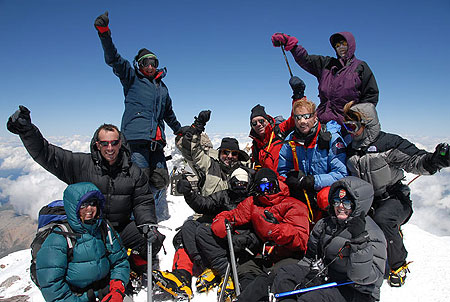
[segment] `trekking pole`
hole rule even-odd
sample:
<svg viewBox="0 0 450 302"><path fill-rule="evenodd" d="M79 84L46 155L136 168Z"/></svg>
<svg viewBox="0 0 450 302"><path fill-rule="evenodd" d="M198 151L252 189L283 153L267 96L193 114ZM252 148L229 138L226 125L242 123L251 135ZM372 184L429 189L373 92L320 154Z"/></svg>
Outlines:
<svg viewBox="0 0 450 302"><path fill-rule="evenodd" d="M224 281L221 288L221 291L218 297L218 302L223 302L224 300L225 295L225 291L227 283L228 282ZM230 263L228 263L225 275L224 280L228 280L228 279L230 275L231 267Z"/></svg>
<svg viewBox="0 0 450 302"><path fill-rule="evenodd" d="M303 293L321 289L342 286L351 284L355 283L352 281L345 281L347 282L336 283L338 282L333 282L320 285L307 288L280 293L278 293L274 295L275 299L277 299L288 296Z"/></svg>
<svg viewBox="0 0 450 302"><path fill-rule="evenodd" d="M284 47L285 46L281 45L282 52L284 56L289 72L292 79L293 75L289 64L287 57L285 53Z"/></svg>
<svg viewBox="0 0 450 302"><path fill-rule="evenodd" d="M230 252L230 259L233 276L235 287L236 296L240 296L240 290L238 276L237 272L236 259L235 257L231 234L231 227L230 223L226 218L225 222L227 234L228 243ZM224 283L228 281L224 280Z"/></svg>
<svg viewBox="0 0 450 302"><path fill-rule="evenodd" d="M148 237L147 242L147 300L148 302L152 302L153 300L153 294L152 273L152 242L151 242ZM169 228L161 225L155 224L143 224L136 227L140 228L144 226L148 226L149 228L154 227L162 228L163 229L167 229L171 231L172 229Z"/></svg>
<svg viewBox="0 0 450 302"><path fill-rule="evenodd" d="M152 274L152 243L149 238L147 241L147 300L148 302L152 302L153 300L153 293Z"/></svg>

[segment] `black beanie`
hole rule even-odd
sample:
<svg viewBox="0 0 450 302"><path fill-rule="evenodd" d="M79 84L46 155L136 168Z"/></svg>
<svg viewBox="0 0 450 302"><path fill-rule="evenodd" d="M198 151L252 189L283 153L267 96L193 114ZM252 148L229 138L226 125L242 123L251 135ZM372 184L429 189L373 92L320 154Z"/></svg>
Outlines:
<svg viewBox="0 0 450 302"><path fill-rule="evenodd" d="M278 183L277 174L272 170L268 168L262 168L258 170L255 175L254 182L256 184L258 184L262 182L273 182L277 184L278 186Z"/></svg>
<svg viewBox="0 0 450 302"><path fill-rule="evenodd" d="M138 53L135 57L135 61L139 63L139 61L142 57L146 55L150 55L154 56L154 58L157 62L158 60L155 54L147 49L145 48L143 48L139 50Z"/></svg>
<svg viewBox="0 0 450 302"><path fill-rule="evenodd" d="M268 116L265 111L265 107L259 104L252 108L250 117L250 121L255 117L260 116L264 117L268 122L270 120Z"/></svg>

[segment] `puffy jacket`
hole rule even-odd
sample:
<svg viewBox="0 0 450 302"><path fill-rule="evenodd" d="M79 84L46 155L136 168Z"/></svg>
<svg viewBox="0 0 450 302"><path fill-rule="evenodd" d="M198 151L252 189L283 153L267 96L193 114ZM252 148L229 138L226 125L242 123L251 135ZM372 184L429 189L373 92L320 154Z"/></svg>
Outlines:
<svg viewBox="0 0 450 302"><path fill-rule="evenodd" d="M68 258L68 244L65 236L54 232L47 237L37 255L36 262L36 272L42 293L46 301L88 301L87 290L94 287L96 295L101 288L95 288L93 283L109 285L109 281L115 279L121 280L126 286L128 282L130 269L125 249L120 242L119 235L111 229L111 236L106 236L106 228L103 235L100 229L108 227L102 218L103 197L95 186L91 183L78 183L68 186L64 193L64 207L68 218L68 222L74 233L78 234L72 252L72 257ZM80 203L94 196L101 201L99 208L99 217L94 224L86 224L81 221L79 215Z"/></svg>
<svg viewBox="0 0 450 302"><path fill-rule="evenodd" d="M122 147L117 162L111 166L104 161L95 143L99 134L95 132L91 142L91 153L72 152L50 144L42 135L34 124L32 129L20 134L20 138L31 157L45 169L67 184L72 184L80 182L90 182L97 186L105 197L104 215L119 233L130 221L132 213L135 217L137 225L148 223L156 223L154 199L149 186L147 178L140 168L130 161L130 152L122 134Z"/></svg>
<svg viewBox="0 0 450 302"><path fill-rule="evenodd" d="M306 249L306 245L309 235L309 230L308 211L306 205L289 196L289 189L284 183L280 182L280 192L272 195L260 196L250 196L240 203L234 210L222 212L215 217L211 228L217 236L222 237L227 236L223 232L225 219L233 223L235 227L251 223L254 231L263 242L273 242L277 245L272 255L273 259L281 259L287 257L300 257ZM268 222L265 218L264 210L267 210L272 213L279 223L277 224Z"/></svg>
<svg viewBox="0 0 450 302"><path fill-rule="evenodd" d="M326 126L326 132L319 121L315 136L307 146L301 144L296 142L295 132L290 135L288 139L295 145L296 154L298 161L298 168L307 175L314 175L314 189L318 191L325 187L330 186L337 180L343 177L347 176L345 145L341 137L338 132L339 126L335 121L331 121ZM284 144L280 151L278 169L278 173L285 178L287 173L295 168L295 160L292 149L291 144ZM330 139L327 133L331 135Z"/></svg>
<svg viewBox="0 0 450 302"><path fill-rule="evenodd" d="M354 240L347 228L347 223L355 217L360 216L361 212L367 213L371 206L374 194L371 185L356 177L348 176L334 183L329 191L329 200L332 200L331 196L342 187L346 189L354 201L355 207L345 222L337 219L330 201L330 216L322 219L313 227L308 243L308 250L304 259L300 261L299 266L310 266L312 259L322 258L328 267L328 276L335 282L350 280L356 282L352 287L359 292L372 295L376 300L380 300L380 288L383 282L387 254L386 250L387 244L383 233L376 223L368 216L365 217L366 223L365 229L368 234L367 240Z"/></svg>
<svg viewBox="0 0 450 302"><path fill-rule="evenodd" d="M161 131L162 140L165 140L164 126L164 120L174 132L177 132L181 127L172 108L172 101L169 95L166 85L162 82L161 78L165 76L165 71L158 70L158 75L153 80L145 77L133 68L130 63L119 55L114 45L110 36L100 37L104 52L105 62L112 67L115 75L118 76L122 84L125 97L125 110L122 118L121 129L127 140L155 140L158 126Z"/></svg>
<svg viewBox="0 0 450 302"><path fill-rule="evenodd" d="M424 150L419 149L413 144L407 140L397 135L382 132L376 110L373 104L365 103L352 106L351 110L359 112L364 116L365 127L361 136L354 138L347 151L348 155L347 166L349 173L365 180L373 185L376 197L380 197L396 189L396 184L400 182L404 177L404 170L410 173L428 175L437 172L427 162L432 154Z"/></svg>
<svg viewBox="0 0 450 302"><path fill-rule="evenodd" d="M291 50L295 60L302 68L316 77L319 83L319 91L320 103L317 109L318 116L321 122L324 123L334 120L341 124L343 120L343 108L345 104L351 101L355 101L358 103L368 102L377 105L379 92L375 78L367 63L356 58L354 54L356 47L355 37L349 32L340 32L330 36L330 43L336 34L344 37L348 44L347 60L327 56L311 55L299 44Z"/></svg>

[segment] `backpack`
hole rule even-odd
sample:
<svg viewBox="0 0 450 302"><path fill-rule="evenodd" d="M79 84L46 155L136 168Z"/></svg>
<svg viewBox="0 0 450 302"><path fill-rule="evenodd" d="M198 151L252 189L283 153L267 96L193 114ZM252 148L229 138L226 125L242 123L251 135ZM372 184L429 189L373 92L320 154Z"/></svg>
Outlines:
<svg viewBox="0 0 450 302"><path fill-rule="evenodd" d="M36 269L36 257L42 245L46 239L52 232L63 235L66 238L68 247L68 262L70 262L73 256L73 250L76 240L80 235L74 232L73 231L68 223L66 214L64 208L64 204L63 200L56 200L42 207L39 212L38 217L38 229L36 235L31 244L31 252L32 256L30 268L30 272L31 280L34 282L36 286L40 288L37 278ZM102 236L102 240L105 244L106 252L109 252L106 246L107 237L108 237L111 245L113 244L111 233L117 238L116 232L111 232L112 228L107 220L105 220L100 229ZM56 229L54 228L59 228L60 230Z"/></svg>

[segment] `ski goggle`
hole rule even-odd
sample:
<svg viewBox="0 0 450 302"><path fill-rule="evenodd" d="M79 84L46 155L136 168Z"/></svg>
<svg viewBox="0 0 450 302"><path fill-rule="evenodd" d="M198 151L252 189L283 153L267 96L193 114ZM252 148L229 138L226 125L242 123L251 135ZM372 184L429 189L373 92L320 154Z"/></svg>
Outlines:
<svg viewBox="0 0 450 302"><path fill-rule="evenodd" d="M348 45L347 41L343 40L341 41L336 43L335 45L335 49L342 46L348 46Z"/></svg>
<svg viewBox="0 0 450 302"><path fill-rule="evenodd" d="M159 67L158 66L158 61L155 55L151 54L147 54L138 59L139 66L140 65L144 67L148 67L150 65L155 68Z"/></svg>
<svg viewBox="0 0 450 302"><path fill-rule="evenodd" d="M260 182L256 187L256 191L261 194L263 195L268 194L272 194L276 193L278 188L277 187L276 183L272 182Z"/></svg>
<svg viewBox="0 0 450 302"><path fill-rule="evenodd" d="M254 127L256 127L258 123L262 125L263 127L265 124L266 120L264 119L257 119L259 120L251 121L251 125Z"/></svg>
<svg viewBox="0 0 450 302"><path fill-rule="evenodd" d="M333 200L333 206L336 207L338 207L342 202L343 207L348 210L352 208L352 204L351 200L347 199L337 199Z"/></svg>
<svg viewBox="0 0 450 302"><path fill-rule="evenodd" d="M294 118L299 121L303 118L306 120L311 118L312 116L313 118L314 113L309 113L305 114L294 114Z"/></svg>
<svg viewBox="0 0 450 302"><path fill-rule="evenodd" d="M110 146L116 146L120 143L120 139L116 140L114 140L108 141L105 140L101 141L97 141L101 146L106 147L110 144L112 145Z"/></svg>
<svg viewBox="0 0 450 302"><path fill-rule="evenodd" d="M239 151L235 150L223 149L221 149L221 152L226 156L227 156L231 153L232 156L237 156L239 155Z"/></svg>
<svg viewBox="0 0 450 302"><path fill-rule="evenodd" d="M345 128L348 132L352 134L358 132L360 130L362 125L361 122L355 121L344 121L343 124Z"/></svg>
<svg viewBox="0 0 450 302"><path fill-rule="evenodd" d="M97 201L96 199L92 199L84 202L80 205L80 209L84 209L88 207L89 206L91 206L96 207L98 202Z"/></svg>

